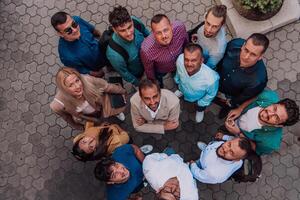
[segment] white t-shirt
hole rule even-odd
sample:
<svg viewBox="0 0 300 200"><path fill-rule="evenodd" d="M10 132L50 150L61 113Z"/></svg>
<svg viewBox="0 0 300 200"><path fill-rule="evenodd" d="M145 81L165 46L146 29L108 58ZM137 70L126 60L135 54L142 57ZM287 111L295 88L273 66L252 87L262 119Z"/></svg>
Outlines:
<svg viewBox="0 0 300 200"><path fill-rule="evenodd" d="M256 129L261 129L262 127L261 123L260 125L258 114L259 116L259 112L262 108L258 106L249 110L238 118L236 121L238 127L248 132L250 132Z"/></svg>

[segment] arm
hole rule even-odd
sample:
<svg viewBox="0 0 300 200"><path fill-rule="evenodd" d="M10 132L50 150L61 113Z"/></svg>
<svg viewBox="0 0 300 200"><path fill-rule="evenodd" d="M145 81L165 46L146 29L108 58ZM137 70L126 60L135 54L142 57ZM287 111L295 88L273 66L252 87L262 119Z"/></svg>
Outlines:
<svg viewBox="0 0 300 200"><path fill-rule="evenodd" d="M255 98L252 98L248 100L243 103L238 107L236 109L232 109L229 113L226 119L227 120L229 119L234 120L238 118L246 107L247 107L258 97L253 97Z"/></svg>
<svg viewBox="0 0 300 200"><path fill-rule="evenodd" d="M141 60L145 70L146 75L148 79L155 79L154 64L154 62L148 58L148 55L144 51L142 48L140 51Z"/></svg>
<svg viewBox="0 0 300 200"><path fill-rule="evenodd" d="M131 104L131 114L133 126L136 130L136 131L140 132L153 133L158 133L163 134L164 132L164 126L163 121L158 121L161 123L147 123L147 121L145 121L145 123L141 125L140 126L137 122L140 118L144 119L140 114L138 109L132 102Z"/></svg>
<svg viewBox="0 0 300 200"><path fill-rule="evenodd" d="M94 26L80 17L79 16L75 16L73 17L77 22L82 23L80 24L86 26L91 33L93 33L95 29L95 26Z"/></svg>
<svg viewBox="0 0 300 200"><path fill-rule="evenodd" d="M142 164L145 158L145 156L138 146L137 146L133 144L130 145L133 147L134 151L134 153L137 159L138 159Z"/></svg>
<svg viewBox="0 0 300 200"><path fill-rule="evenodd" d="M218 91L219 82L217 78L216 80L213 84L208 87L206 91L206 95L199 100L198 100L197 104L200 106L204 107L210 105L212 101L215 97Z"/></svg>
<svg viewBox="0 0 300 200"><path fill-rule="evenodd" d="M51 101L50 107L54 112L60 116L68 123L74 128L76 129L83 130L84 126L81 124L75 122L71 114L67 112L65 112L63 107L61 107L63 106L57 103L58 102L53 101L52 103Z"/></svg>
<svg viewBox="0 0 300 200"><path fill-rule="evenodd" d="M115 70L121 75L123 79L130 83L131 83L136 86L138 86L139 82L139 80L131 73L129 71L127 67L127 65L123 57L119 55L119 54L109 47L108 48L106 54L108 59Z"/></svg>
<svg viewBox="0 0 300 200"><path fill-rule="evenodd" d="M218 182L220 181L214 178L216 177L211 176L208 172L208 171L204 169L200 169L197 165L196 163L191 163L190 166L191 173L192 173L194 178L203 183L207 183L212 184L220 183L222 182ZM226 180L225 178L224 182Z"/></svg>
<svg viewBox="0 0 300 200"><path fill-rule="evenodd" d="M144 36L145 37L149 36L150 32L145 26L143 22L138 18L134 16L132 16L132 19L135 20L140 24L141 28L141 32Z"/></svg>

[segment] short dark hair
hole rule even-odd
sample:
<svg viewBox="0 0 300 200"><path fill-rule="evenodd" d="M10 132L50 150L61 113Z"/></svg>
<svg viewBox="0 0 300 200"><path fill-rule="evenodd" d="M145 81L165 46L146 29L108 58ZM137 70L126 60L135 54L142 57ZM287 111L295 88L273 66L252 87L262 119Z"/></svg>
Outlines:
<svg viewBox="0 0 300 200"><path fill-rule="evenodd" d="M57 26L65 23L67 19L67 17L69 14L63 11L60 11L56 13L51 17L51 23L54 29L58 32L60 32L57 28Z"/></svg>
<svg viewBox="0 0 300 200"><path fill-rule="evenodd" d="M110 167L116 163L111 157L106 157L97 163L95 168L94 171L95 178L101 181L103 181L108 182L111 178L112 171Z"/></svg>
<svg viewBox="0 0 300 200"><path fill-rule="evenodd" d="M151 26L152 24L152 23L157 24L164 18L166 18L169 22L170 24L170 21L168 17L164 14L156 14L156 15L152 17L151 22Z"/></svg>
<svg viewBox="0 0 300 200"><path fill-rule="evenodd" d="M288 126L289 126L293 125L299 121L299 107L294 100L292 100L288 98L287 98L278 102L278 104L283 105L285 107L288 117L288 119L284 122L279 125Z"/></svg>
<svg viewBox="0 0 300 200"><path fill-rule="evenodd" d="M222 24L225 24L226 20L227 12L227 7L224 5L216 5L208 9L207 14L206 12L205 19L206 19L209 13L212 12L212 13L215 17L220 18L222 17L223 19Z"/></svg>
<svg viewBox="0 0 300 200"><path fill-rule="evenodd" d="M142 98L142 94L141 91L146 88L151 88L155 86L156 86L157 89L160 94L161 91L160 86L158 81L154 79L144 79L140 81L139 86L139 94Z"/></svg>
<svg viewBox="0 0 300 200"><path fill-rule="evenodd" d="M243 159L244 159L253 152L250 140L244 137L240 137L239 140L239 147L247 153L243 156L242 160Z"/></svg>
<svg viewBox="0 0 300 200"><path fill-rule="evenodd" d="M267 49L269 45L269 40L264 34L258 33L254 33L248 37L247 40L248 41L250 39L252 39L254 45L259 46L263 46L263 52L262 50L261 54L265 53L265 52Z"/></svg>
<svg viewBox="0 0 300 200"><path fill-rule="evenodd" d="M191 53L197 50L199 50L202 57L203 54L203 50L202 48L199 44L193 43L189 43L184 47L184 51L185 50Z"/></svg>
<svg viewBox="0 0 300 200"><path fill-rule="evenodd" d="M109 14L109 21L112 26L115 27L121 26L131 21L131 17L128 12L126 8L121 6L118 6L113 8L113 12L112 10Z"/></svg>

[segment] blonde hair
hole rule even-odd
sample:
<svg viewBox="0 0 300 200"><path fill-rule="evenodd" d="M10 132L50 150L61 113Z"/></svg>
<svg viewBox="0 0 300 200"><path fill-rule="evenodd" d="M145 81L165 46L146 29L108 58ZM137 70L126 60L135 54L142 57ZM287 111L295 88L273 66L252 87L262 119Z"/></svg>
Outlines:
<svg viewBox="0 0 300 200"><path fill-rule="evenodd" d="M71 102L76 104L76 99L74 96L70 95L67 89L67 87L65 83L66 78L71 75L73 74L77 76L82 83L83 87L83 93L85 98L92 97L93 97L98 100L103 93L103 89L99 88L96 88L94 84L87 82L78 71L72 68L67 67L63 67L57 72L56 77L56 81L57 87L64 93L62 93L66 99L67 100L71 101Z"/></svg>

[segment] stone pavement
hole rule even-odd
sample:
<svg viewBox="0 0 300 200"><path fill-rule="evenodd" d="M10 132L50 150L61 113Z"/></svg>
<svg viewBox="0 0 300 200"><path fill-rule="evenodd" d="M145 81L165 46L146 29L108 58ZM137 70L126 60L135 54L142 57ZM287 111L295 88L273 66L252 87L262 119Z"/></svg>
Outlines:
<svg viewBox="0 0 300 200"><path fill-rule="evenodd" d="M57 44L58 38L50 25L50 17L59 10L64 10L74 15L79 15L94 24L99 30L104 30L107 26L108 11L116 4L125 5L132 14L142 19L148 26L152 16L157 13L165 13L172 19L179 19L185 22L188 29L195 25L202 19L205 12L214 2L210 0L112 0L108 1L97 0L0 0L0 126L0 199L32 199L51 200L74 199L82 200L89 199L105 199L104 194L105 188L103 184L95 180L93 176L93 168L96 163L81 163L75 160L70 153L72 142L72 137L78 133L70 128L63 120L50 111L49 104L55 93L54 75L62 65L57 55ZM288 199L293 200L300 199L300 179L299 175L300 157L299 137L300 133L300 123L292 127L285 129L281 150L263 158L264 165L262 177L255 183L244 183L240 184L229 181L223 184L215 185L198 184L201 199L230 199L254 199L259 200L268 199ZM268 87L277 90L281 97L288 97L296 100L300 105L300 23L299 21L267 34L271 41L270 47L266 54L265 59L267 63L269 79ZM154 151L161 151L168 145L172 147L187 160L197 158L199 152L196 147L196 140L209 141L217 128L223 122L216 118L218 107L212 106L206 114L204 122L200 124L194 124L194 109L189 105L182 102L181 127L178 132L160 137L156 135L136 133L132 128L129 114L122 126L128 130L134 141L137 145L150 144L155 146ZM153 191L148 187L143 190L145 200L155 199ZM170 79L167 85L171 88L175 88ZM231 37L229 32L228 39Z"/></svg>

